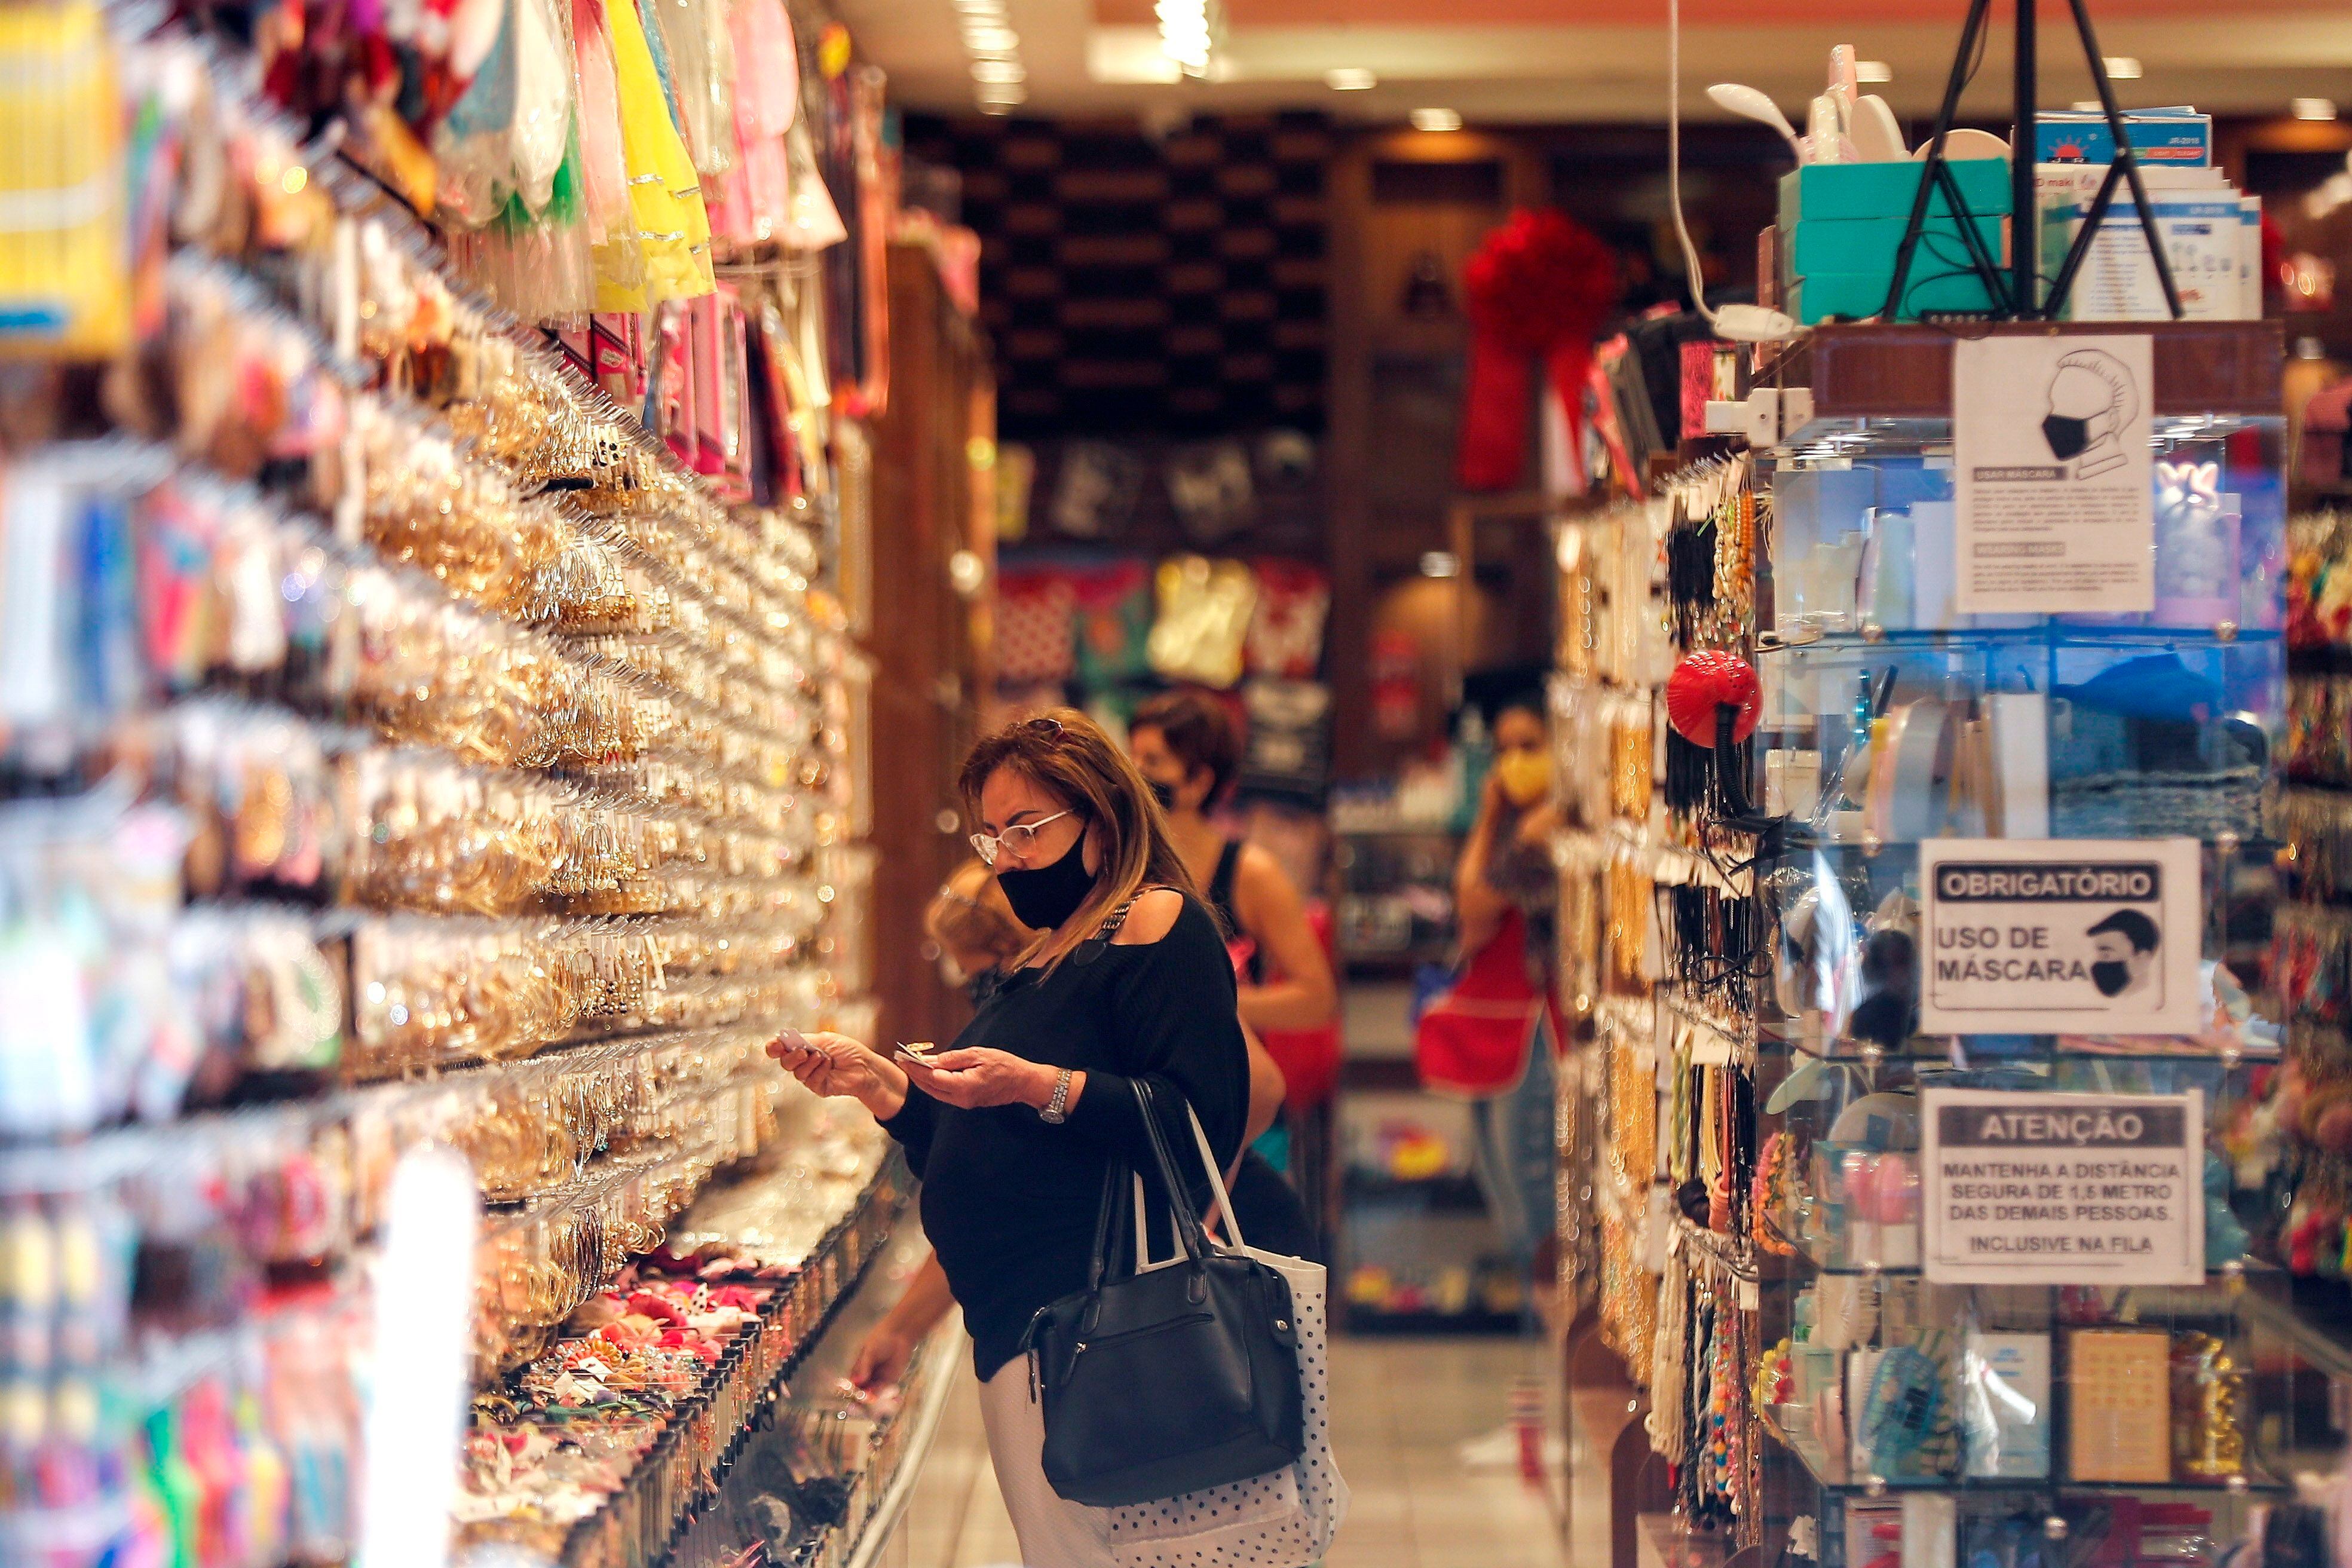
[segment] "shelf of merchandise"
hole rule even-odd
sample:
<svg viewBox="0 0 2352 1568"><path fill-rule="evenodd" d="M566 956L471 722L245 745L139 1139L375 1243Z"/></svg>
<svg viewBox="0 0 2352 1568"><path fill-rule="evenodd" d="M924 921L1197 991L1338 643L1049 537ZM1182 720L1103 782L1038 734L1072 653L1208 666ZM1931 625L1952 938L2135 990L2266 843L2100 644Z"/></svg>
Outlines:
<svg viewBox="0 0 2352 1568"><path fill-rule="evenodd" d="M793 1426L815 1410L819 1427L863 1414L854 1405L833 1410L857 1344L889 1309L929 1249L919 1222L910 1216L875 1247L855 1274L841 1279L824 1320L805 1333L730 1452L730 1461L691 1501L649 1568L725 1568L758 1550L761 1537L748 1505L763 1481L787 1474L797 1481L812 1479L785 1454ZM839 1521L796 1536L792 1562L803 1568L866 1568L882 1559L917 1484L951 1396L971 1366L971 1341L952 1311L919 1346L888 1413L866 1415L872 1429L846 1450L824 1457L850 1460L850 1469L816 1473L838 1476L847 1482Z"/></svg>
<svg viewBox="0 0 2352 1568"><path fill-rule="evenodd" d="M2059 615L1962 627L1780 626L1760 611L1756 658L1767 686L1790 691L1793 717L1768 710L1759 746L1815 747L1830 800L1838 799L1844 735L1829 709L1857 670L1900 672L1911 696L1996 689L2023 668L2029 689L2060 694L2097 669L2171 651L2274 732L2284 664L2278 608L2258 602L2265 567L2248 566L2244 619L2156 626ZM2125 1083L2204 1084L2209 1104L2278 1058L2273 1029L2260 1026L2238 1039L2097 1040L2064 1036L1908 1037L1889 1049L1780 1016L1766 981L1767 1016L1756 1026L1759 1117L1750 1141L1824 1139L1843 1108L1874 1093L1873 1121L1899 1118L1913 1084L1949 1069L1973 1086L2089 1091L2111 1067ZM1798 582L1806 539L1858 525L1850 509L1928 499L1951 454L1951 335L1929 327L1825 328L1780 356L1778 376L1810 392L1812 416L1776 455L1775 480L1776 579ZM1769 1200L1773 1231L1797 1240L1793 1253L1756 1257L1760 1308L1753 1343L1803 1337L1811 1311L1830 1310L1832 1281L1902 1325L1861 1330L1861 1346L1911 1344L1917 1331L1951 1329L1937 1313L1964 1297L1991 1332L2039 1339L2054 1363L2061 1333L2082 1323L2052 1312L2057 1284L1986 1290L1933 1286L1919 1264L1916 1225L1891 1253L1874 1222L1847 1214L1801 1164ZM2243 1395L2173 1409L2175 1422L2234 1422L2240 1473L2133 1483L1969 1475L1958 1453L1934 1475L1869 1475L1811 1434L1812 1405L1749 1410L1747 1416L1772 1438L1758 1499L1775 1532L1811 1517L1832 1568L1847 1568L1843 1509L1917 1493L2049 1500L2145 1496L2228 1504L2215 1538L2243 1525L2246 1503L2290 1495ZM2095 793L2078 804L2109 826L2069 831L2054 797L2053 836L2110 839L2187 836L2205 843L2206 958L2225 957L2245 973L2236 927L2268 902L2283 839L2265 835L2255 800L2278 744L2233 749L2219 732L2221 713L2199 712L2195 773L2164 774L2126 747L2111 777L2179 789L2179 802ZM2250 321L2030 330L2144 332L2153 339L2155 433L2161 453L2243 434L2229 458L2247 510L2240 547L2263 562L2277 499L2262 477L2278 407L2276 326ZM2210 1335L2222 1346L2216 1380L2247 1379L2256 1344L2290 1335L2276 1271L2250 1258L2209 1268L2200 1286L2131 1289L2121 1321L2173 1334ZM1898 900L1918 843L1786 820L1766 835L1761 885L1818 876L1841 878L1855 920L1909 920ZM2062 1471L2067 1419L2085 1390L2048 1364L2051 1397L2036 1419ZM1766 1090L1786 1075L1836 1065L1780 1117L1762 1110ZM1963 813L1934 836L1985 837ZM1906 1527L1903 1552L1952 1551L1952 1541L1915 1542ZM1835 493L1804 475L1853 469ZM1915 1149L1903 1133L1871 1149ZM1831 1403L1841 1429L1859 1423ZM2228 932L2212 912L2227 903Z"/></svg>
<svg viewBox="0 0 2352 1568"><path fill-rule="evenodd" d="M2258 1471L2218 1478L2177 1478L2162 1481L2081 1481L2053 1477L2042 1478L1853 1474L1848 1463L1832 1458L1815 1442L1795 1440L1778 1419L1767 1412L1760 1423L1764 1430L1801 1463L1813 1483L1825 1493L1844 1497L1874 1498L1902 1493L1933 1492L2055 1496L2064 1494L2116 1496L2217 1494L2232 1498L2279 1497L2294 1493L2293 1483Z"/></svg>

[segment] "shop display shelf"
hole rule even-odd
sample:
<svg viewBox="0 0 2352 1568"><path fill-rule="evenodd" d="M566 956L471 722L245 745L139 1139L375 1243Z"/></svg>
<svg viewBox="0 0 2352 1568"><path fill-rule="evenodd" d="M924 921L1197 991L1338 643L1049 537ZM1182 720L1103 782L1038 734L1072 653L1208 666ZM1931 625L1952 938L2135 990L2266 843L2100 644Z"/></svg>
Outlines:
<svg viewBox="0 0 2352 1568"><path fill-rule="evenodd" d="M1869 1277L1906 1278L1921 1277L1923 1269L1916 1261L1891 1265L1883 1260L1887 1248L1881 1247L1878 1259L1852 1258L1820 1236L1800 1236L1795 1240L1793 1252L1781 1255L1797 1273ZM2184 1291L2221 1291L2234 1298L2242 1290L2250 1275L2260 1275L2270 1271L2256 1260L2242 1260L2207 1269L2201 1285L2163 1288ZM1897 1248L1916 1259L1919 1251L1917 1221L1901 1228L1912 1233L1908 1248ZM2137 1288L2143 1296L2151 1288ZM2243 1299L2252 1300L2251 1291Z"/></svg>
<svg viewBox="0 0 2352 1568"><path fill-rule="evenodd" d="M1875 323L1817 326L1780 355L1775 378L1781 385L1811 389L1813 419L1790 437L1790 446L1817 441L1864 421L1874 427L1901 423L1940 427L1947 441L1952 409L1952 349L1957 335L1938 326ZM2151 337L2155 415L2159 418L2265 418L2278 416L2284 345L2281 323L2273 321L2133 321L2128 331ZM1981 329L1993 335L2103 333L2117 331L2116 324L2018 322Z"/></svg>
<svg viewBox="0 0 2352 1568"><path fill-rule="evenodd" d="M1909 1492L1941 1492L2023 1495L2228 1495L2268 1498L2293 1494L2293 1484L2250 1464L2242 1474L2223 1478L2176 1478L2164 1481L2140 1482L2080 1481L2058 1476L2037 1478L1949 1476L1880 1476L1855 1473L1849 1461L1831 1457L1818 1442L1789 1432L1780 1419L1766 1413L1759 1424L1801 1463L1822 1491L1836 1495L1872 1497Z"/></svg>
<svg viewBox="0 0 2352 1568"><path fill-rule="evenodd" d="M2175 1478L2163 1481L2130 1482L2077 1480L2066 1478L1933 1477L1855 1477L1848 1465L1832 1462L1815 1447L1792 1444L1768 1420L1767 1426L1798 1456L1823 1489L1844 1495L1875 1495L1880 1492L1943 1491L2018 1494L2136 1495L2226 1495L2273 1497L2292 1495L2293 1484L2252 1466L2240 1474L2224 1478Z"/></svg>
<svg viewBox="0 0 2352 1568"><path fill-rule="evenodd" d="M1781 849L1785 852L1832 852L1874 859L1885 855L1915 857L1921 840L1915 838L1881 838L1837 834L1811 823L1780 817L1779 831ZM2266 860L2287 847L2284 841L2257 832L2227 835L2227 845L2242 858ZM2067 834L2063 837L2116 842L2132 842L2149 837L2195 837L2207 849L2219 850L2224 847L2223 836L2167 834ZM1991 846L2032 840L2006 840L1963 834L1946 835Z"/></svg>
<svg viewBox="0 0 2352 1568"><path fill-rule="evenodd" d="M1767 632L1759 635L1759 652L1767 656L1801 652L1904 647L1974 651L1990 645L2067 648L2202 647L2216 643L2276 643L2284 635L2280 628L2241 626L2235 623L2168 625L2105 624L2051 618L2041 625L1973 627L1859 627L1849 629L1813 629L1795 634Z"/></svg>
<svg viewBox="0 0 2352 1568"><path fill-rule="evenodd" d="M756 1425L858 1288L897 1220L911 1201L912 1181L895 1151L851 1207L834 1225L753 1331L739 1334L693 1393L674 1404L662 1434L605 1506L571 1528L560 1559L562 1568L657 1568L707 1505L740 1457Z"/></svg>
<svg viewBox="0 0 2352 1568"><path fill-rule="evenodd" d="M2276 1046L2252 1043L2239 1047L2234 1060L2228 1051L2188 1041L2184 1048L2165 1048L2159 1045L2111 1049L2063 1045L2059 1036L1913 1036L1891 1049L1845 1037L1826 1041L1807 1037L1773 1025L1759 1023L1756 1050L1768 1056L1797 1056L1867 1068L1877 1063L1890 1068L1952 1062L1957 1044L1971 1068L1979 1069L2007 1065L2203 1063L2223 1069L2276 1060L2281 1053Z"/></svg>
<svg viewBox="0 0 2352 1568"><path fill-rule="evenodd" d="M733 1568L748 1560L765 1561L780 1568L869 1568L882 1557L911 1496L950 1397L970 1363L970 1340L952 1313L923 1342L909 1367L897 1410L870 1416L870 1431L853 1437L836 1419L835 1393L865 1336L895 1302L906 1279L920 1263L929 1245L918 1221L910 1217L881 1241L857 1279L844 1286L835 1310L794 1352L790 1388L780 1387L748 1434L736 1461L684 1521L657 1568ZM803 1534L796 1531L789 1557L765 1555L753 1500L788 1473L794 1481L815 1479L790 1460L795 1422L803 1444L814 1428L825 1434L820 1457L826 1463L847 1461L845 1468L817 1471L847 1482L840 1521Z"/></svg>

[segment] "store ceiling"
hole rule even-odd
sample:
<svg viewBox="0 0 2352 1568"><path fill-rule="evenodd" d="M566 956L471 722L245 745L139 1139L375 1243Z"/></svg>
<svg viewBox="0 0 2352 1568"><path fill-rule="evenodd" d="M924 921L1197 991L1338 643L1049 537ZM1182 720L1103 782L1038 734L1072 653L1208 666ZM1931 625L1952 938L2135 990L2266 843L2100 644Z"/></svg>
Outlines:
<svg viewBox="0 0 2352 1568"><path fill-rule="evenodd" d="M1065 115L1319 109L1349 121L1399 122L1415 107L1453 107L1473 123L1661 121L1665 89L1664 0L1226 0L1227 33L1217 81L1168 81L1150 0L1007 0L1031 95L1021 113ZM2093 0L2102 49L2141 60L2144 79L2121 84L2126 104L2194 103L2219 113L2283 114L2291 97L2337 98L2352 115L2352 4L2331 0ZM1930 116L1938 101L1968 0L1904 0L1899 7L1843 0L1685 0L1685 110L1715 117L1701 93L1708 82L1735 79L1766 89L1794 117L1819 86L1827 47L1842 41L1894 68L1895 80L1880 89L1901 115ZM916 108L967 112L975 101L950 0L836 0L866 53L891 71L895 98ZM2069 102L2089 92L2064 6L2043 5L2043 102ZM1998 31L1965 107L1985 120L2002 116L2009 89L2007 0L1994 0ZM1371 69L1380 84L1368 91L1332 91L1323 73L1348 66Z"/></svg>

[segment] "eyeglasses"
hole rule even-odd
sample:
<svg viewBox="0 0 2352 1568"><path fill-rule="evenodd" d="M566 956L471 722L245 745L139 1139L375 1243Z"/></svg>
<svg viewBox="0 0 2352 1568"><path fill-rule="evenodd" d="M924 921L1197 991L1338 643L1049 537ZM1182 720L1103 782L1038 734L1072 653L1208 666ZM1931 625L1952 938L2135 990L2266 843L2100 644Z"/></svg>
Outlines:
<svg viewBox="0 0 2352 1568"><path fill-rule="evenodd" d="M969 841L985 866L994 868L1000 853L1008 851L1017 858L1025 858L1034 846L1039 828L1076 813L1073 807L1031 823L1013 825L995 837L977 832L969 836Z"/></svg>

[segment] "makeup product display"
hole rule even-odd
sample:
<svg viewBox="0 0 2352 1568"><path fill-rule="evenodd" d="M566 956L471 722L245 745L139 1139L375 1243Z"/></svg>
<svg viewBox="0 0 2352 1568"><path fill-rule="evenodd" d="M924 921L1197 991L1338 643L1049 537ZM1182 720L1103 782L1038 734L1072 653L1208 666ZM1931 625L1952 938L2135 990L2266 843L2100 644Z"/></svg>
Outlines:
<svg viewBox="0 0 2352 1568"><path fill-rule="evenodd" d="M806 1093L763 1050L782 1026L872 1034L869 670L832 584L869 510L859 420L877 408L881 247L885 195L856 173L880 130L880 83L838 28L798 41L783 5L512 6L492 53L377 12L281 27L66 5L47 36L11 35L10 68L28 79L74 61L73 91L12 102L12 128L82 148L120 205L58 274L55 233L19 226L0 237L6 289L69 287L57 331L19 339L0 410L0 1250L8 1253L13 1482L0 1500L0 1559L50 1563L341 1563L370 1539L362 1433L388 1384L466 1378L473 1412L457 1467L456 1558L635 1568L664 1561L890 1237L912 1184L871 1119ZM479 1197L462 1358L442 1364L376 1333L417 1283L391 1268L394 1172L426 1150L459 1155ZM350 112L333 86L365 56L369 108Z"/></svg>

